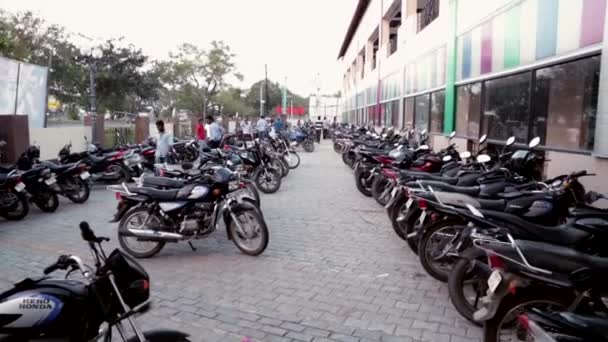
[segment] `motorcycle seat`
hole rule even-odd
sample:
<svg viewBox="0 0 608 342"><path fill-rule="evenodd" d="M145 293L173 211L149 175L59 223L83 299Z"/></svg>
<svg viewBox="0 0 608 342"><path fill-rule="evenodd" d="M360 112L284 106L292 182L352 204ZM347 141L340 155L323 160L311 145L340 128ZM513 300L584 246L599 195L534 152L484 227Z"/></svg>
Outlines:
<svg viewBox="0 0 608 342"><path fill-rule="evenodd" d="M502 199L486 199L478 198L478 203L479 201L481 209L492 210L501 211L505 209L506 201Z"/></svg>
<svg viewBox="0 0 608 342"><path fill-rule="evenodd" d="M402 177L409 177L414 178L420 180L431 181L435 181L443 183L450 185L454 185L458 183L459 179L458 177L445 177L439 174L433 173L428 173L416 171L403 170L399 172Z"/></svg>
<svg viewBox="0 0 608 342"><path fill-rule="evenodd" d="M569 213L570 215L569 216L579 217L590 216L601 216L608 215L608 210L599 208L597 208L590 206L579 206L581 207L577 207L570 209Z"/></svg>
<svg viewBox="0 0 608 342"><path fill-rule="evenodd" d="M505 213L497 210L481 209L482 214L487 218L493 221L497 219L503 222L507 222L512 225L518 226L520 229L524 229L530 236L528 239L532 236L540 241L544 241L548 243L553 243L562 246L570 246L575 245L592 236L591 234L576 228L572 225L568 224L564 224L559 226L551 226L539 225L523 219L517 215Z"/></svg>
<svg viewBox="0 0 608 342"><path fill-rule="evenodd" d="M63 173L64 172L71 168L75 165L75 163L63 164L57 164L50 161L41 161L41 164L46 166L47 167L53 172L57 174Z"/></svg>
<svg viewBox="0 0 608 342"><path fill-rule="evenodd" d="M128 189L132 192L146 196L161 201L170 201L175 200L177 195L180 190L179 189L163 190L147 187L131 187Z"/></svg>
<svg viewBox="0 0 608 342"><path fill-rule="evenodd" d="M608 270L608 258L601 257L579 252L574 249L570 248L542 242L523 240L518 240L517 244L528 261L531 265L560 273L569 274L578 270L585 269L589 269L599 274L605 274Z"/></svg>
<svg viewBox="0 0 608 342"><path fill-rule="evenodd" d="M103 156L99 157L91 154L87 157L89 158L91 162L95 163L99 163L105 161L106 159L110 157L110 155Z"/></svg>
<svg viewBox="0 0 608 342"><path fill-rule="evenodd" d="M435 181L421 180L420 183L425 187L429 187L433 188L433 190L437 191L457 193L463 194L471 196L476 196L479 194L480 188L479 186L464 187L448 184L443 182ZM419 188L419 183L413 181L406 183L406 186L413 188Z"/></svg>
<svg viewBox="0 0 608 342"><path fill-rule="evenodd" d="M144 187L158 187L175 189L179 189L185 186L185 181L181 180L164 177L144 177L142 183Z"/></svg>

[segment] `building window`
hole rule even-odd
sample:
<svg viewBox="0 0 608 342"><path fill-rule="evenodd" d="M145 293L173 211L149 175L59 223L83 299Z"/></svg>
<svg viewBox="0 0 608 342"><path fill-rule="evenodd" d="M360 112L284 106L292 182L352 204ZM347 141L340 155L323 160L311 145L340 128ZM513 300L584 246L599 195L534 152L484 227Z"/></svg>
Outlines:
<svg viewBox="0 0 608 342"><path fill-rule="evenodd" d="M531 71L485 82L484 104L483 131L488 134L488 138L496 140L506 140L509 136L514 136L518 142L527 143L528 138L530 91Z"/></svg>
<svg viewBox="0 0 608 342"><path fill-rule="evenodd" d="M371 70L375 70L377 63L377 53L379 49L379 38L376 38L376 39L373 44L372 55L372 61Z"/></svg>
<svg viewBox="0 0 608 342"><path fill-rule="evenodd" d="M442 133L443 131L444 116L445 98L445 91L441 90L431 94L430 122L430 132L435 133Z"/></svg>
<svg viewBox="0 0 608 342"><path fill-rule="evenodd" d="M597 109L600 63L600 56L592 57L537 70L533 106L533 112L536 116L532 126L533 135L537 135L541 137L545 145L551 147L579 150L593 150L595 124Z"/></svg>
<svg viewBox="0 0 608 342"><path fill-rule="evenodd" d="M479 131L480 123L481 101L481 83L479 82L456 87L457 89L456 118L456 129L457 135L470 138L478 138L480 135Z"/></svg>
<svg viewBox="0 0 608 342"><path fill-rule="evenodd" d="M428 93L424 95L416 96L415 99L415 105L414 126L416 133L420 133L424 130L428 130L429 123L430 97Z"/></svg>
<svg viewBox="0 0 608 342"><path fill-rule="evenodd" d="M414 126L414 122L415 102L415 98L413 97L409 97L404 100L404 121L402 129L403 128L408 129L412 129Z"/></svg>
<svg viewBox="0 0 608 342"><path fill-rule="evenodd" d="M419 6L417 10L418 32L422 30L438 17L439 13L439 0L423 0L425 1L418 1L419 5L422 2Z"/></svg>

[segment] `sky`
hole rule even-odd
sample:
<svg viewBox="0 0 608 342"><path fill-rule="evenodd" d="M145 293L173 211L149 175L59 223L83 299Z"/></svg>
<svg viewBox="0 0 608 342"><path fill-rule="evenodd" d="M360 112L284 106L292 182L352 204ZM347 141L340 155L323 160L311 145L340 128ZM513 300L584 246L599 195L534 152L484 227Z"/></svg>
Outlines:
<svg viewBox="0 0 608 342"><path fill-rule="evenodd" d="M90 1L82 0L0 0L0 8L12 12L32 10L51 23L62 25L72 32L100 39L124 36L127 42L134 44L154 59L168 59L168 53L186 41L206 48L212 40L224 40L237 55L236 61L239 71L246 77L242 83L238 82L233 85L246 88L264 77L264 64L268 65L268 78L281 83L286 82L289 89L305 96L315 92L318 85L323 93L333 94L341 88L341 77L337 61L338 52L358 0L175 0L171 1L117 0Z"/></svg>

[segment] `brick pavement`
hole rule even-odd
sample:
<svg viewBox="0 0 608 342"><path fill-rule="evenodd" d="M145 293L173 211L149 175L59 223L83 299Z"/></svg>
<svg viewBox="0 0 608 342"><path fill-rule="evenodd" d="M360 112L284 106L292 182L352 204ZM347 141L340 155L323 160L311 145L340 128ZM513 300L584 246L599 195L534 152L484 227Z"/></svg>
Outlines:
<svg viewBox="0 0 608 342"><path fill-rule="evenodd" d="M449 301L446 287L426 275L415 257L394 233L383 209L356 190L351 172L326 142L313 154L301 153L302 165L287 176L278 194L262 196L263 211L270 231L270 245L260 257L246 257L218 230L210 238L193 243L198 249L195 253L185 244L170 244L156 257L141 261L151 276L154 309L137 319L144 328L173 328L189 332L193 341L242 341L245 335L254 341L280 342L287 341L321 342L414 341L478 341L481 331L459 317ZM35 208L23 222L0 222L0 288L9 289L11 282L39 274L62 253L76 254L86 259L90 253L80 239L77 224L86 218L98 234L112 237L107 249L116 247L116 225L106 223L114 212L115 202L111 193L99 187L85 205L77 205L64 201L56 214L44 214Z"/></svg>

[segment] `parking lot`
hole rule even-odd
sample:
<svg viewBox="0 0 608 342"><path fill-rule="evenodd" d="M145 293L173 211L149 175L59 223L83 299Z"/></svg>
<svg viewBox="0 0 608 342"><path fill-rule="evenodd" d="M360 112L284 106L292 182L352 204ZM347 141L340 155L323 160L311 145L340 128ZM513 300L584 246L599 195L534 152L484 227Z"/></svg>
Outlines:
<svg viewBox="0 0 608 342"><path fill-rule="evenodd" d="M270 232L270 243L265 253L258 257L249 257L240 253L220 228L207 239L193 242L198 251L192 251L185 243L171 244L155 257L140 261L150 274L154 309L137 320L146 328L173 328L191 333L193 341L242 341L246 336L255 341L435 341L476 341L482 332L459 317L448 300L447 287L426 275L413 254L394 233L383 209L370 198L365 198L356 190L351 172L326 142L312 154L301 152L302 164L287 176L279 192L262 197L262 207ZM113 215L116 204L113 194L99 186L86 204L76 205L63 200L56 214L43 214L35 207L22 222L0 222L0 285L4 290L25 277L42 275L42 269L55 261L58 255L65 253L76 254L90 261L90 253L80 238L78 223L86 219L98 235L111 237L106 249L116 248L116 224L107 223Z"/></svg>

